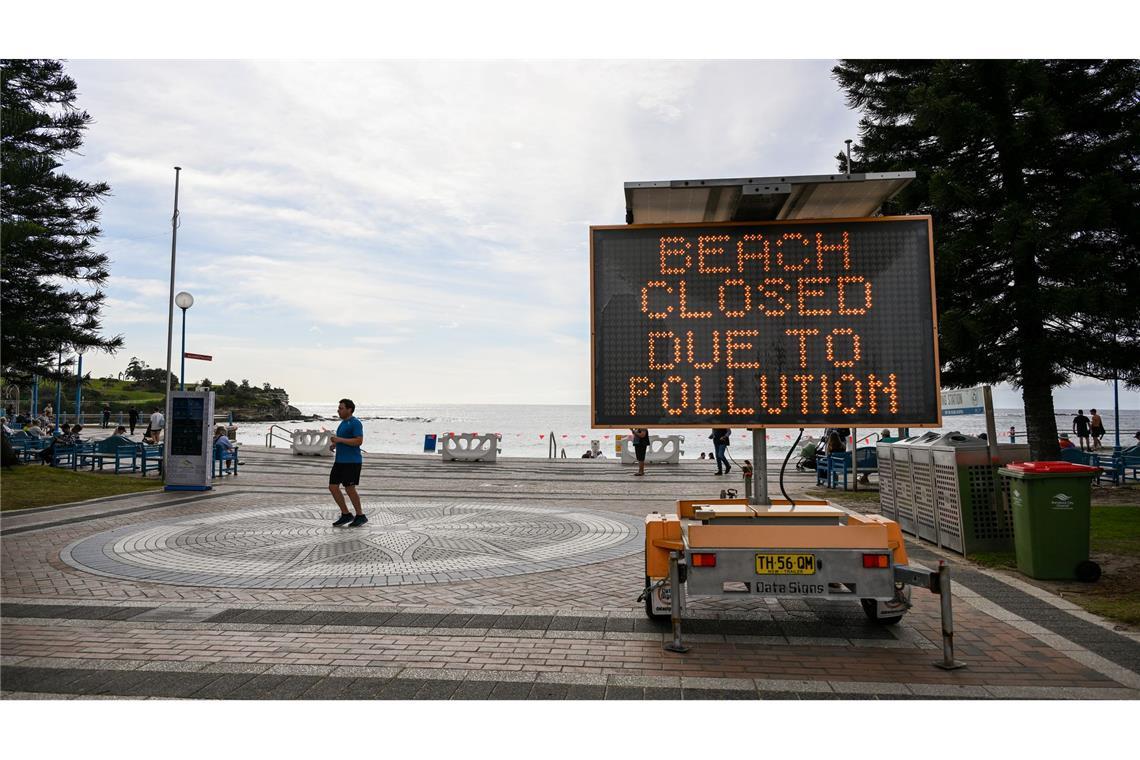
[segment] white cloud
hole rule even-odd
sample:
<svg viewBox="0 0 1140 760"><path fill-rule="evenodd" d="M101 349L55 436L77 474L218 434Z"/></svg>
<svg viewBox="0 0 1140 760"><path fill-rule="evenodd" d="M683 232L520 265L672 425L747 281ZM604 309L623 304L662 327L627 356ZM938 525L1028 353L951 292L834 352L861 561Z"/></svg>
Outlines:
<svg viewBox="0 0 1140 760"><path fill-rule="evenodd" d="M114 195L104 204L104 247L113 258L106 327L127 334L127 351L153 362L165 356L173 166L180 165L177 289L193 292L197 302L187 315L188 344L219 354L213 375L253 374L314 399L336 396L337 378L376 371L384 374L384 399L456 399L454 386L425 384L416 368L433 355L464 363L464 400L580 401L587 398L588 320L587 226L624 220L623 181L830 171L843 138L853 134L857 117L845 109L824 62L451 61L71 62L81 93L80 105L95 116L83 153L67 170L111 183ZM316 373L306 360L329 355L324 346L355 345L335 373ZM516 365L501 375L495 360Z"/></svg>

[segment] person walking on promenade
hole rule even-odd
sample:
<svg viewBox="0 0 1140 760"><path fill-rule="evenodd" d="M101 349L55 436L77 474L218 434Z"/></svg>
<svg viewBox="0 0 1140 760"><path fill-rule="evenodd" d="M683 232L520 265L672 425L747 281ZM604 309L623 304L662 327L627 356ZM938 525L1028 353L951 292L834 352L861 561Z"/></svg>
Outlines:
<svg viewBox="0 0 1140 760"><path fill-rule="evenodd" d="M110 405L105 403L102 409L102 414L101 427L104 428L110 427L109 426L111 415L111 409Z"/></svg>
<svg viewBox="0 0 1140 760"><path fill-rule="evenodd" d="M717 465L717 475L727 474L732 468L726 457L726 450L730 443L731 429L727 428L717 428L712 430L710 437L713 441L715 458Z"/></svg>
<svg viewBox="0 0 1140 760"><path fill-rule="evenodd" d="M1106 432L1103 426L1103 420L1095 408L1089 410L1091 415L1090 422L1090 429L1093 445L1093 450L1099 450L1101 447L1101 440Z"/></svg>
<svg viewBox="0 0 1140 760"><path fill-rule="evenodd" d="M149 427L155 443L161 442L165 425L165 419L161 410L156 407L150 418Z"/></svg>
<svg viewBox="0 0 1140 760"><path fill-rule="evenodd" d="M128 411L128 418L130 433L133 437L135 433L135 429L138 423L140 412L133 404Z"/></svg>
<svg viewBox="0 0 1140 760"><path fill-rule="evenodd" d="M1072 424L1072 430L1078 436L1080 447L1082 451L1091 451L1090 434L1090 419L1084 415L1083 409L1079 409L1077 414L1074 418Z"/></svg>
<svg viewBox="0 0 1140 760"><path fill-rule="evenodd" d="M357 490L362 466L361 448L363 441L363 427L361 421L354 416L355 406L352 400L346 398L340 400L338 406L338 415L342 420L337 429L336 434L330 437L330 448L335 451L335 459L329 478L329 489L341 513L337 520L332 523L334 527L344 526L359 527L367 522ZM355 517L350 513L347 507L344 494L340 491L342 484L355 511Z"/></svg>
<svg viewBox="0 0 1140 760"><path fill-rule="evenodd" d="M638 471L634 476L644 476L644 473L646 452L649 445L649 431L645 428L631 428L633 439L632 443L636 459L638 463Z"/></svg>

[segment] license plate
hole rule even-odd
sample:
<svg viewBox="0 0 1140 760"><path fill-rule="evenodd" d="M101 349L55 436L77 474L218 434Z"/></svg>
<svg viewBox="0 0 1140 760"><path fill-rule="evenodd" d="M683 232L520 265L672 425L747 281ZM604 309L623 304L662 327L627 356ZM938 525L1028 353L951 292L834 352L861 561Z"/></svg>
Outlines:
<svg viewBox="0 0 1140 760"><path fill-rule="evenodd" d="M779 554L767 553L756 555L756 572L760 575L782 575L786 574L805 575L816 574L816 560L814 554Z"/></svg>

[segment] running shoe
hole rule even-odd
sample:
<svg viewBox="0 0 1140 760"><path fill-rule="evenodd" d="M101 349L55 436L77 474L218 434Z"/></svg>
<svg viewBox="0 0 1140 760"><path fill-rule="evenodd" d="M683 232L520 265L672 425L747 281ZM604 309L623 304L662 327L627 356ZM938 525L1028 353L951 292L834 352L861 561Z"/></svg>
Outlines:
<svg viewBox="0 0 1140 760"><path fill-rule="evenodd" d="M351 520L350 527L359 527L364 525L368 520L365 514L362 514L357 515Z"/></svg>
<svg viewBox="0 0 1140 760"><path fill-rule="evenodd" d="M342 513L335 522L331 523L335 527L339 527L353 522L353 515L346 513Z"/></svg>

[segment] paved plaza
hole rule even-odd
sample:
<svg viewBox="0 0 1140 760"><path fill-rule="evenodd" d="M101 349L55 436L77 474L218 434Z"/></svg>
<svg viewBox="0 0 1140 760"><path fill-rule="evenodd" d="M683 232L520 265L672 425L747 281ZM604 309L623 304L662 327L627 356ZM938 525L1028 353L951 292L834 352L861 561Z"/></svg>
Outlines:
<svg viewBox="0 0 1140 760"><path fill-rule="evenodd" d="M156 492L4 514L0 526L3 553L0 688L5 698L454 699L782 699L927 698L1132 699L1140 695L1140 633L1098 618L1009 574L980 570L923 542L908 544L912 560L933 568L943 558L953 564L956 655L968 667L948 672L933 666L942 657L938 596L915 589L912 610L897 627L869 623L856 601L743 598L691 599L685 627L688 654L667 653L668 625L647 619L637 598L643 584L642 520L651 511L672 512L676 498L714 497L740 481L716 476L704 462L650 468L644 479L612 461L504 459L494 464L443 462L431 456L367 455L360 489L370 521L362 528L332 528L337 511L326 489L328 459L293 457L285 450L244 447L241 475L218 480L214 491L202 494ZM793 495L814 484L813 477L789 473L786 484Z"/></svg>

